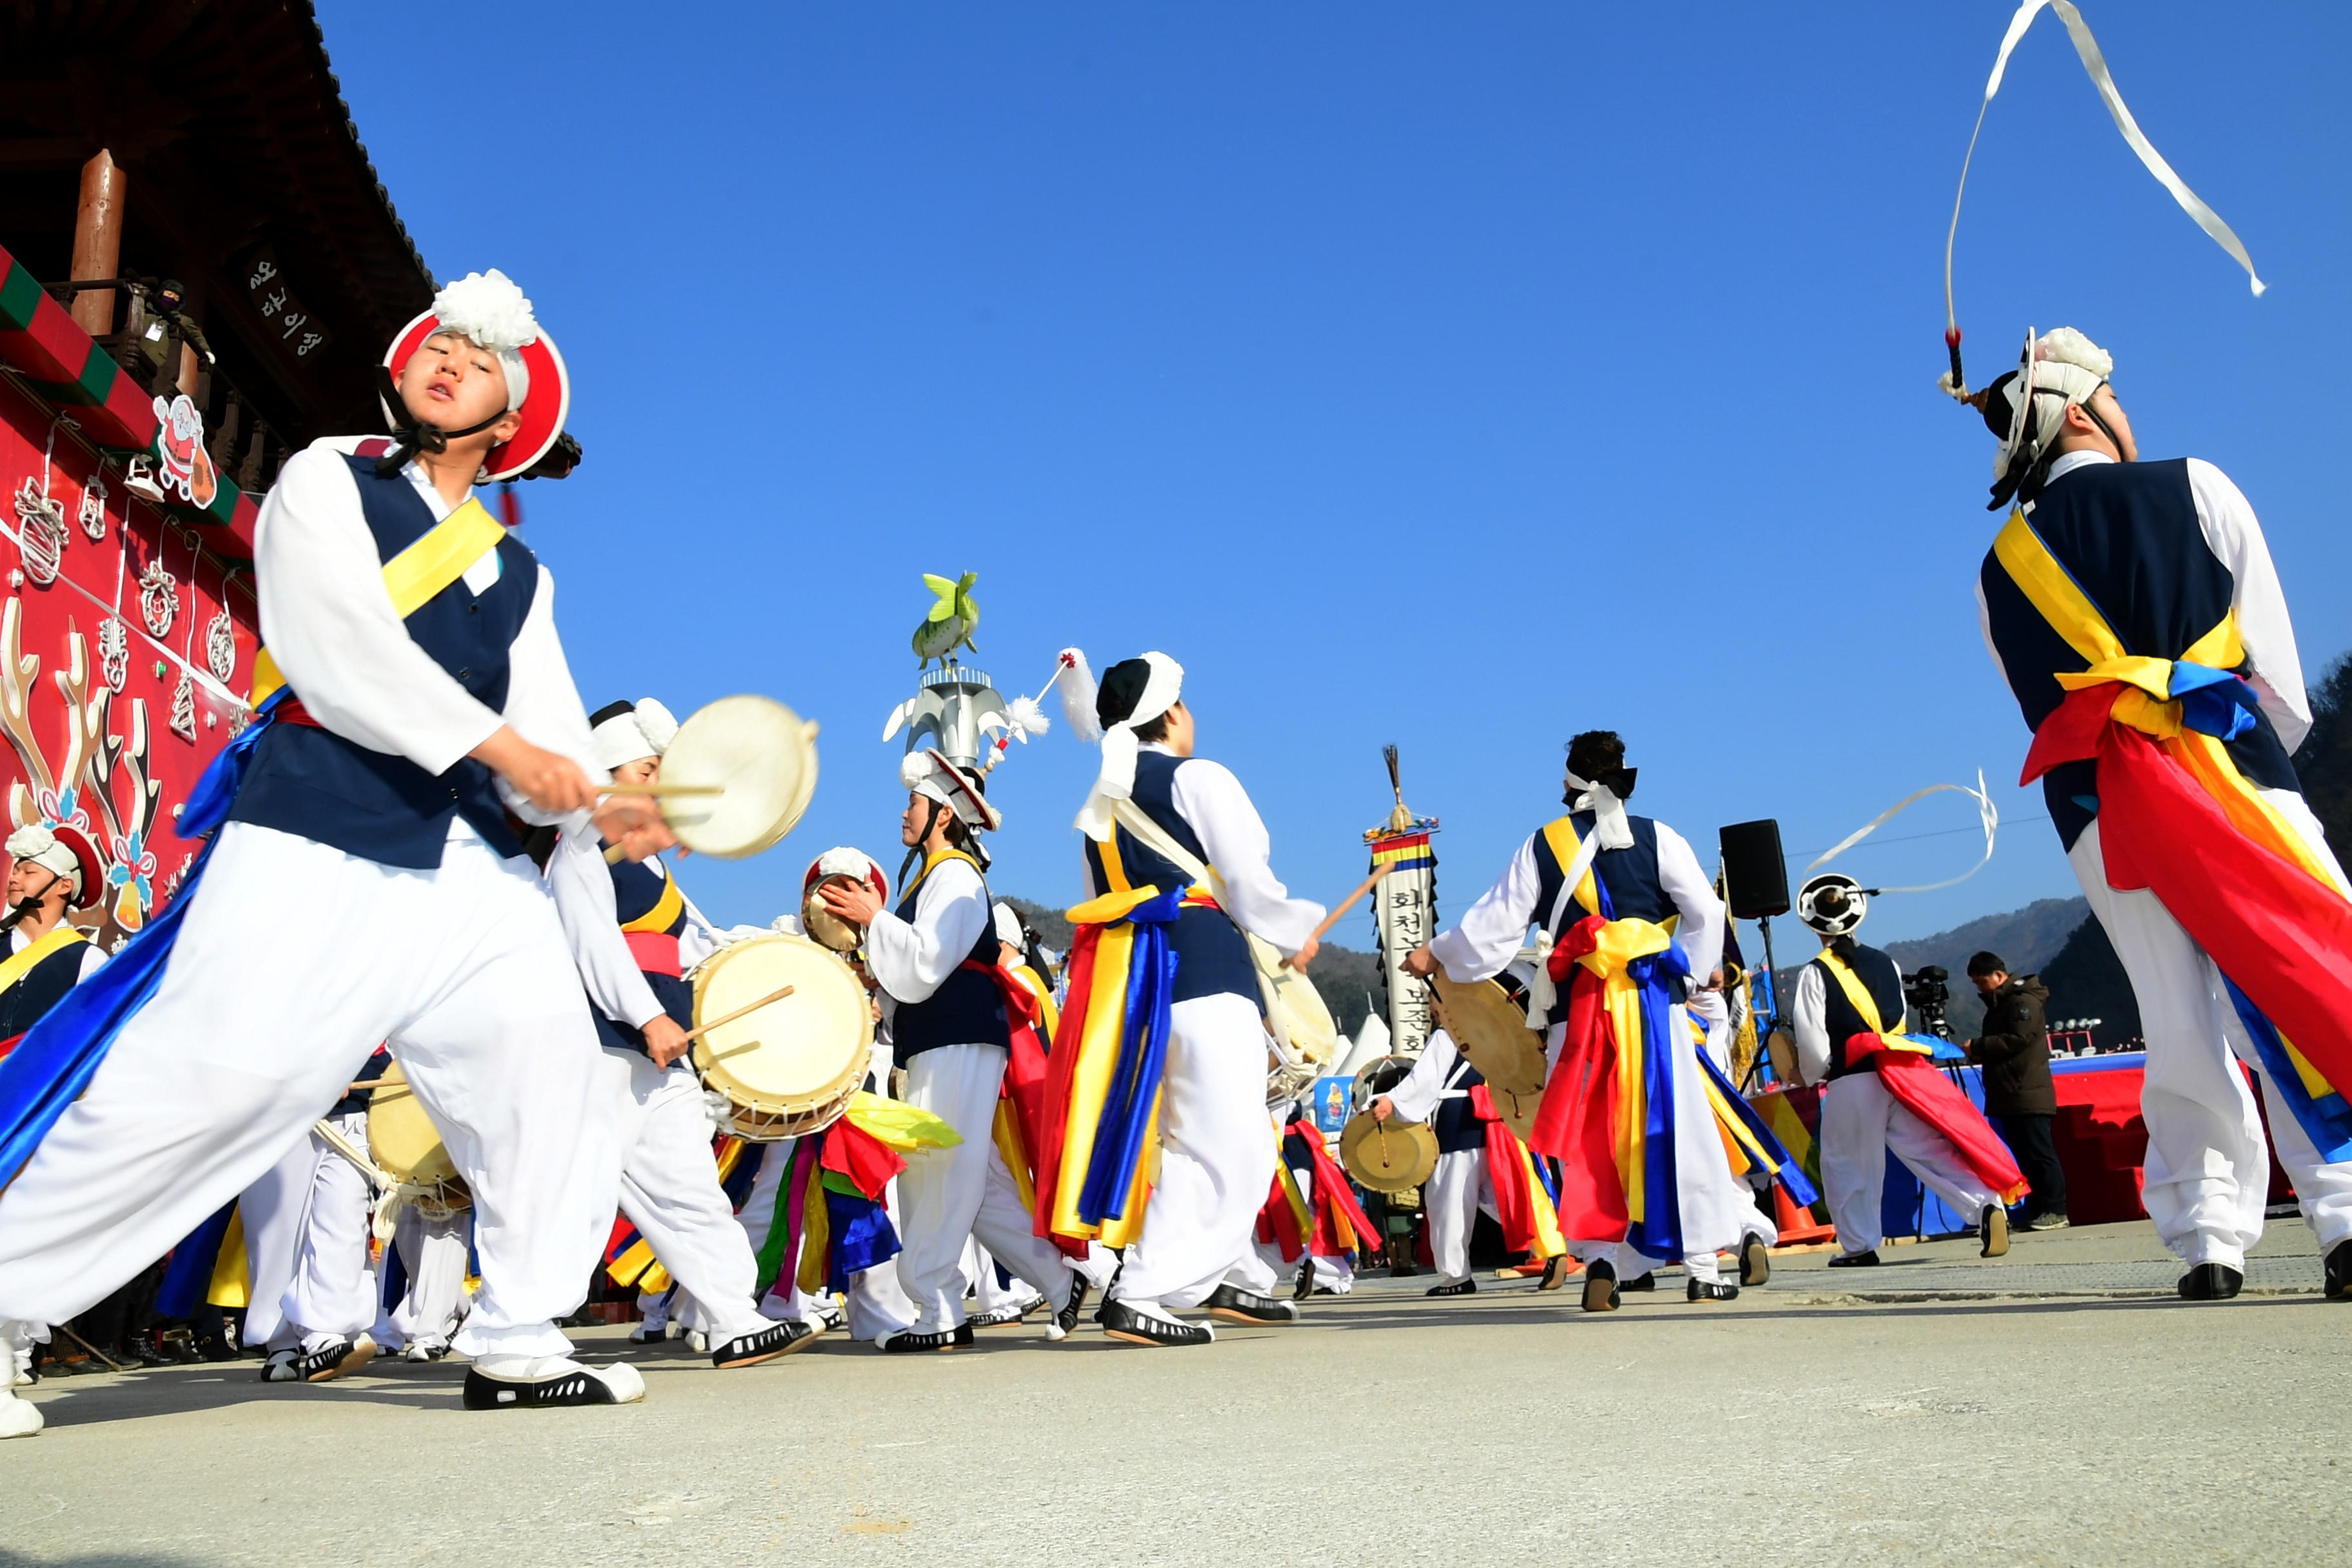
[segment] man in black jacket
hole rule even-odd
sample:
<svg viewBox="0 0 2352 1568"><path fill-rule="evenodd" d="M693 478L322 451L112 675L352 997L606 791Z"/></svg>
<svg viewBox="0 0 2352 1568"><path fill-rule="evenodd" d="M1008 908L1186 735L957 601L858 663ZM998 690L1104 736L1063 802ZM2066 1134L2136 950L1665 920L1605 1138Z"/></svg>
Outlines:
<svg viewBox="0 0 2352 1568"><path fill-rule="evenodd" d="M1968 1046L1969 1058L1981 1067L1987 1114L2010 1147L2031 1184L2025 1212L2013 1227L2021 1230L2053 1230L2068 1225L2063 1173L2055 1152L2052 1129L2057 1102L2050 1066L2045 1011L2049 993L2035 975L2012 977L1998 954L1980 951L1970 959L1967 972L1987 1004L1981 1035Z"/></svg>

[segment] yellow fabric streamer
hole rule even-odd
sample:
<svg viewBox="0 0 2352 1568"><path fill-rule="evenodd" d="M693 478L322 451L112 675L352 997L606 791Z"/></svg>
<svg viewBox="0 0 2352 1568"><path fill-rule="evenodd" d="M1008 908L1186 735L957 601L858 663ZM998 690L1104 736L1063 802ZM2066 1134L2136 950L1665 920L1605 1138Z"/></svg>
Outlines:
<svg viewBox="0 0 2352 1568"><path fill-rule="evenodd" d="M1598 930L1595 948L1575 961L1603 983L1602 1004L1610 1017L1617 1055L1615 1068L1619 1096L1616 1154L1630 1221L1638 1222L1646 1216L1646 1165L1647 1087L1642 1061L1645 1042L1640 986L1628 973L1628 965L1639 959L1664 952L1674 940L1671 927L1644 920L1630 918L1605 922Z"/></svg>
<svg viewBox="0 0 2352 1568"><path fill-rule="evenodd" d="M233 1213L219 1247L205 1299L212 1305L233 1309L246 1309L251 1302L250 1267L240 1205Z"/></svg>
<svg viewBox="0 0 2352 1568"><path fill-rule="evenodd" d="M1158 894L1152 888L1111 893L1068 911L1074 923L1098 924L1082 1038L1055 1041L1055 1051L1077 1051L1064 1140L1065 1157L1059 1168L1053 1197L1053 1230L1066 1237L1098 1239L1111 1248L1129 1245L1140 1236L1148 1194L1158 1177L1160 1103L1156 1098L1145 1134L1146 1157L1139 1162L1118 1218L1098 1226L1079 1219L1078 1204L1087 1172L1084 1153L1093 1148L1126 1031L1125 994L1138 933L1122 917Z"/></svg>

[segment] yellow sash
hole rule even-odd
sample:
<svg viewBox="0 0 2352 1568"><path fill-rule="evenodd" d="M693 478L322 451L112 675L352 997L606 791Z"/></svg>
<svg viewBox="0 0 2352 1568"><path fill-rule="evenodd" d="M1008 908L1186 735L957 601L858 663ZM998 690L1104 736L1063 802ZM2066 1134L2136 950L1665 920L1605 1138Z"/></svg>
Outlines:
<svg viewBox="0 0 2352 1568"><path fill-rule="evenodd" d="M70 924L62 923L0 963L0 993L4 993L24 979L33 967L50 955L67 946L89 940L83 932Z"/></svg>
<svg viewBox="0 0 2352 1568"><path fill-rule="evenodd" d="M965 851L951 847L941 847L927 857L921 868L901 891L901 905L912 899L922 883L938 866L950 860L960 860L971 866L984 878L985 872L976 858Z"/></svg>
<svg viewBox="0 0 2352 1568"><path fill-rule="evenodd" d="M1543 827L1542 834L1562 874L1573 864L1582 845L1570 816L1564 816ZM1572 896L1587 910L1596 915L1601 910L1593 868L1589 864Z"/></svg>
<svg viewBox="0 0 2352 1568"><path fill-rule="evenodd" d="M463 576L473 564L505 538L507 531L476 498L469 498L431 530L400 552L382 567L384 583L396 614L404 620ZM267 648L257 651L248 706L257 707L286 684Z"/></svg>
<svg viewBox="0 0 2352 1568"><path fill-rule="evenodd" d="M685 905L682 893L674 879L664 876L664 891L646 913L620 925L624 932L665 933L683 912Z"/></svg>
<svg viewBox="0 0 2352 1568"><path fill-rule="evenodd" d="M1932 1057L1932 1048L1903 1035L1887 1031L1872 993L1850 966L1832 949L1824 948L1818 956L1825 970L1836 979L1849 1004L1888 1050ZM1845 1041L1833 1039L1831 1043L1832 1063L1844 1065Z"/></svg>

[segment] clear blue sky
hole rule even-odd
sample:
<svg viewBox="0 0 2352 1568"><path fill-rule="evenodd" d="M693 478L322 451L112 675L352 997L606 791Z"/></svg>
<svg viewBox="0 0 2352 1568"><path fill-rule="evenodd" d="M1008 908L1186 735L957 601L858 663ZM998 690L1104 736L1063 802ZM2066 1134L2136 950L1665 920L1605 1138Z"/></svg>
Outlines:
<svg viewBox="0 0 2352 1568"><path fill-rule="evenodd" d="M468 7L460 28L417 9L325 1L326 39L372 156L428 261L444 278L495 264L520 279L572 363L585 466L565 483L529 487L530 539L559 575L559 618L587 702L656 693L681 711L735 689L772 692L824 724L823 782L809 816L782 849L743 865L688 864L686 884L722 920L761 920L792 905L807 858L845 840L895 861L898 745L878 741L885 715L913 687L921 573L980 572L982 661L1009 695L1036 689L1065 643L1109 661L1153 647L1184 663L1204 752L1234 765L1261 805L1292 888L1328 901L1361 876L1360 833L1389 806L1379 746L1400 742L1413 807L1442 816L1440 904L1456 913L1556 805L1561 741L1582 727L1620 728L1643 774L1636 805L1683 828L1711 864L1720 822L1775 815L1791 850L1822 848L1913 787L1988 773L2013 818L2040 818L2039 795L2012 787L2027 738L1979 642L1969 588L1990 531L1988 437L1931 386L1942 363L1939 257L1956 172L2009 0L1870 7L1320 5L1186 7L505 5ZM2025 326L2076 325L2107 346L2147 454L2205 456L2234 475L2266 521L2313 672L2352 642L2344 510L2346 167L2352 6L2095 0L2088 7L2125 94L2158 146L2243 236L2273 290L2262 300L2135 163L2049 16L2021 48L1979 151L1958 276L1976 382L2004 368ZM1053 902L1076 896L1075 812L1094 762L1061 728L998 771L1000 889ZM2074 887L2047 824L2019 820L1987 872L1951 892L1884 902L1874 934L1908 936ZM1845 865L1873 881L1934 880L1974 856L1960 833L1857 852ZM1946 795L1888 834L1964 826L1967 805Z"/></svg>

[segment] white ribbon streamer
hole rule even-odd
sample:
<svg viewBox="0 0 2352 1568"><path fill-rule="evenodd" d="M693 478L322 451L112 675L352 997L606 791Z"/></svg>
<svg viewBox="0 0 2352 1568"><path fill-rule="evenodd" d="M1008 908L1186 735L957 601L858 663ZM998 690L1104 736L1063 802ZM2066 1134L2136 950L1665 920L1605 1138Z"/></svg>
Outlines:
<svg viewBox="0 0 2352 1568"><path fill-rule="evenodd" d="M1952 283L1952 256L1969 170L1986 114L2001 84L2011 53L2044 6L2053 9L2065 25L2077 54L2125 140L2147 170L2170 193L2179 206L2246 271L2255 297L2266 291L2247 251L2231 227L2191 191L2145 136L2117 90L2097 43L2074 0L2021 0L1999 49L1964 162L1947 242L1946 289L1948 326L1957 326Z"/></svg>
<svg viewBox="0 0 2352 1568"><path fill-rule="evenodd" d="M1963 784L1947 784L1926 787L1906 796L1824 853L1804 868L1805 877L1857 844L1913 805L1931 795L1948 791L1964 794L1977 802L1985 837L1984 853L1977 863L1962 875L1930 884L1872 889L1873 893L1903 893L1938 890L1964 881L1983 868L1993 854L1999 813L1979 769L1978 785L1972 789Z"/></svg>

